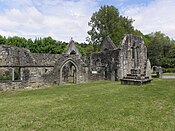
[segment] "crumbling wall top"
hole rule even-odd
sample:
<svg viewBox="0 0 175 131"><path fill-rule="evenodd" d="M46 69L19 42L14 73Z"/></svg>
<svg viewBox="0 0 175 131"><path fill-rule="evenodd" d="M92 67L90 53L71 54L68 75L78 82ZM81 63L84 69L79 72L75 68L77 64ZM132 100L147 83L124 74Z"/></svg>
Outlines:
<svg viewBox="0 0 175 131"><path fill-rule="evenodd" d="M35 60L32 55L30 51L30 50L22 48L20 48L12 46L5 45L1 45L0 48L0 66L13 66L11 65L15 66L28 65L33 65L35 64Z"/></svg>
<svg viewBox="0 0 175 131"><path fill-rule="evenodd" d="M112 40L108 35L107 37L105 37L103 41L102 42L102 43L100 51L103 52L103 51L116 49L116 47Z"/></svg>

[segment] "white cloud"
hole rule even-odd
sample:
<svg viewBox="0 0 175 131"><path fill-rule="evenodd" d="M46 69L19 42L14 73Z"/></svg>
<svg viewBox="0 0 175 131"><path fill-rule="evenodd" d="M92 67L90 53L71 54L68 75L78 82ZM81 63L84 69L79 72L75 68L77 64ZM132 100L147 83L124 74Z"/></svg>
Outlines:
<svg viewBox="0 0 175 131"><path fill-rule="evenodd" d="M98 10L99 6L98 1L104 1L102 0L51 0L53 1L45 0L0 0L0 35L11 36L15 35L24 37L28 38L43 37L50 36L58 40L65 41L69 41L71 37L80 42L85 41L85 37L87 36L87 31L89 30L88 23L93 12ZM167 35L175 39L175 25L174 27L175 19L174 13L175 11L175 0L155 0L146 5L141 5L129 6L124 9L123 12L124 15L131 17L135 20L134 24L135 28L139 29L145 34L160 30ZM116 2L121 3L121 7L125 0L116 0Z"/></svg>
<svg viewBox="0 0 175 131"><path fill-rule="evenodd" d="M175 21L175 14L174 16L175 8L175 1L173 0L155 0L146 5L142 5L130 6L124 9L124 14L134 19L135 20L134 24L135 28L141 30L141 32L145 33L146 34L156 31L160 31L164 33L172 38L175 38L175 25L174 27Z"/></svg>
<svg viewBox="0 0 175 131"><path fill-rule="evenodd" d="M1 10L0 17L0 35L11 36L11 35L15 35L29 38L32 37L43 37L50 36L54 38L55 39L65 41L69 41L72 36L76 41L85 41L85 37L87 36L87 31L89 30L88 25L88 21L89 21L92 14L96 9L97 11L98 6L95 0L82 0L76 1L58 0L54 0L50 1L46 0L10 0L4 4L9 5L5 9ZM0 2L4 2L6 1L0 0ZM12 2L11 6L10 2Z"/></svg>

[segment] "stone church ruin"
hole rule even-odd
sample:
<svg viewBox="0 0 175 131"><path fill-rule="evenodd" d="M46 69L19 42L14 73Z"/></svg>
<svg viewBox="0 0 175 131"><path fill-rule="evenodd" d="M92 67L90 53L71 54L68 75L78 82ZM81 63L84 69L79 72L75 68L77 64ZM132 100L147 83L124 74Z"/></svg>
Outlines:
<svg viewBox="0 0 175 131"><path fill-rule="evenodd" d="M103 41L101 47L100 52L96 52L92 53L88 59L83 58L72 39L71 40L68 46L68 50L63 54L42 54L32 53L27 49L4 45L0 45L0 90L7 90L20 88L37 87L51 86L56 85L60 85L72 83L76 84L86 82L100 80L110 80L114 81L121 80L121 84L141 84L146 83L151 81L151 67L150 62L147 57L147 49L142 38L134 35L129 34L124 37L118 49L110 38L111 37L106 37Z"/></svg>

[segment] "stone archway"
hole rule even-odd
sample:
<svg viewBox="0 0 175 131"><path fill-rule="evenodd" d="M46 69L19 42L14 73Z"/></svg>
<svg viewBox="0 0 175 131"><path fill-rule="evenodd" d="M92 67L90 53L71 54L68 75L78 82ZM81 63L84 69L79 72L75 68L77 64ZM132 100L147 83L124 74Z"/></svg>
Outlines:
<svg viewBox="0 0 175 131"><path fill-rule="evenodd" d="M60 77L58 78L60 78L59 83L60 85L64 84L71 83L77 84L78 82L79 74L79 70L77 64L71 59L69 59L64 62L63 63L60 68L60 72L58 73L60 73Z"/></svg>
<svg viewBox="0 0 175 131"><path fill-rule="evenodd" d="M156 74L157 79L158 78L162 78L162 70L161 66L153 66L152 68L152 72L155 72ZM155 77L154 75L153 77Z"/></svg>

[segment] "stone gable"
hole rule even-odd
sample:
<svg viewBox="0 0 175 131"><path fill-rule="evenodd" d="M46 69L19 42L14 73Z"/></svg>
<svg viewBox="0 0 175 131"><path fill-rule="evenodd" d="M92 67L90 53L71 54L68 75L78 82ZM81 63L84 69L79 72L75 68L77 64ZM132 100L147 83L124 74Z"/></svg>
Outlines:
<svg viewBox="0 0 175 131"><path fill-rule="evenodd" d="M79 56L80 59L81 55L81 54L77 48L74 41L72 40L74 39L71 39L68 45L68 48L66 52L64 53L70 55L75 55Z"/></svg>
<svg viewBox="0 0 175 131"><path fill-rule="evenodd" d="M116 49L116 46L115 45L109 36L107 36L107 38L106 36L102 42L100 51L102 52L108 50L112 50Z"/></svg>

